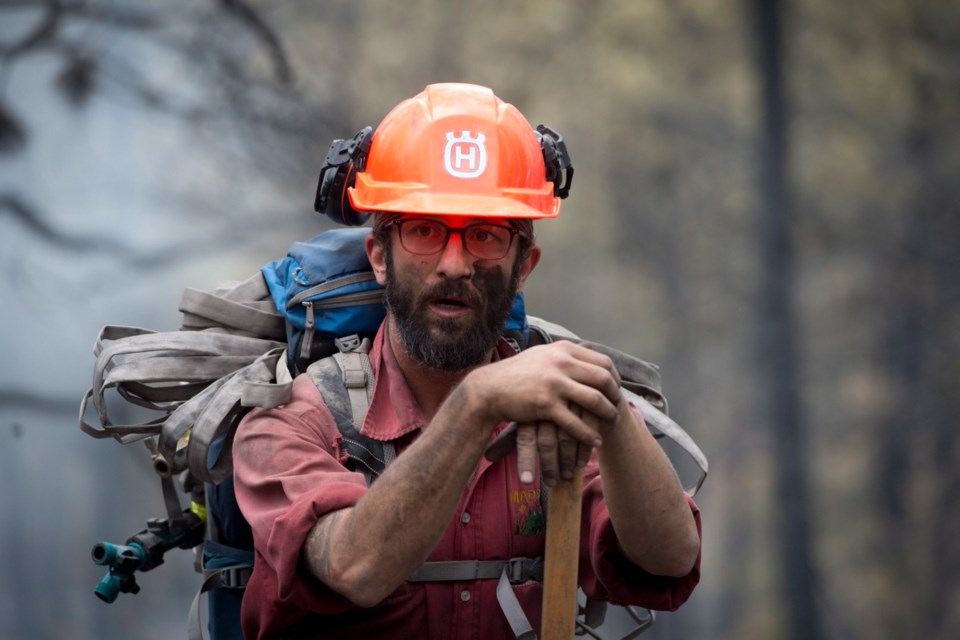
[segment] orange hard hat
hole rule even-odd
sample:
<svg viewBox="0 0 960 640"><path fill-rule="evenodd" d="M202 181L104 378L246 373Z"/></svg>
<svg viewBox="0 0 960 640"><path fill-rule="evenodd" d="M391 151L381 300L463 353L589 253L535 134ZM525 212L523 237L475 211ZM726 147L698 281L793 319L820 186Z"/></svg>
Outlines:
<svg viewBox="0 0 960 640"><path fill-rule="evenodd" d="M370 211L521 218L550 218L558 216L561 200L554 182L559 176L547 176L548 171L561 172L545 165L545 156L541 144L543 136L534 130L518 109L495 96L491 89L471 84L445 83L429 85L422 93L397 105L375 129L364 165L355 175L355 184L347 189L350 203L357 211Z"/></svg>

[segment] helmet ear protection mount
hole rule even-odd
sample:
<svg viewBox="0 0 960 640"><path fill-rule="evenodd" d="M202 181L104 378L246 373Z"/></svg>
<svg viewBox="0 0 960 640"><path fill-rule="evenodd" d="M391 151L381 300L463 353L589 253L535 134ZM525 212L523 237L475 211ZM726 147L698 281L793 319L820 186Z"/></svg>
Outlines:
<svg viewBox="0 0 960 640"><path fill-rule="evenodd" d="M364 170L373 137L373 128L368 125L348 140L337 139L332 142L320 171L314 207L315 211L325 215L337 224L356 226L364 224L373 212L356 210L350 202L347 190L354 186L356 174ZM543 156L546 180L554 183L554 196L560 198L568 197L574 171L572 163L563 138L557 131L541 123L536 128L536 134Z"/></svg>
<svg viewBox="0 0 960 640"><path fill-rule="evenodd" d="M563 138L558 132L546 125L540 123L536 128L537 135L543 154L547 180L554 183L554 196L564 199L568 197L574 171L570 157Z"/></svg>
<svg viewBox="0 0 960 640"><path fill-rule="evenodd" d="M373 128L368 126L357 132L351 140L336 139L332 142L320 171L315 202L315 211L324 214L336 223L351 226L361 226L369 217L371 212L362 212L352 208L346 190L354 184L356 172L363 171L373 136Z"/></svg>

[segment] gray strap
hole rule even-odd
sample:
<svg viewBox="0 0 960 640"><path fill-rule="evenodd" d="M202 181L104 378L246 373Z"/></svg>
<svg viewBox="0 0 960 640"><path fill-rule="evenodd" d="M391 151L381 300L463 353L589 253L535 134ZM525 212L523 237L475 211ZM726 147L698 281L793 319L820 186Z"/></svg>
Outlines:
<svg viewBox="0 0 960 640"><path fill-rule="evenodd" d="M288 360L286 350L277 359L274 378L275 382L266 382L250 381L244 387L241 399L242 406L249 407L274 408L289 403L291 398L293 378L288 367Z"/></svg>
<svg viewBox="0 0 960 640"><path fill-rule="evenodd" d="M648 426L660 432L674 441L695 461L701 471L699 478L692 484L684 489L692 496L695 495L702 485L708 473L708 462L706 457L690 436L674 421L643 397L626 389L622 389L624 396L635 404L641 411Z"/></svg>
<svg viewBox="0 0 960 640"><path fill-rule="evenodd" d="M390 465L396 458L397 456L395 443L392 441L384 441L383 444L383 451L384 457L385 467Z"/></svg>
<svg viewBox="0 0 960 640"><path fill-rule="evenodd" d="M282 342L212 331L197 332L181 331L159 333L131 327L104 327L94 349L97 356L93 384L81 404L80 428L94 437L112 437L124 443L158 434L158 450L172 473L178 473L191 464L200 480L216 482L230 474L229 442L225 442L224 452L209 471L206 456L211 441L231 431L246 406L282 403L290 388L268 388L275 376L276 364L285 350ZM104 392L113 387L127 402L166 414L135 425L114 425L108 415ZM86 408L92 399L101 425L95 426L85 421ZM187 448L185 435L192 429L193 452Z"/></svg>
<svg viewBox="0 0 960 640"><path fill-rule="evenodd" d="M596 628L601 626L604 622L608 603L603 601L586 598L583 614L584 616L583 624L591 628Z"/></svg>
<svg viewBox="0 0 960 640"><path fill-rule="evenodd" d="M406 579L410 582L463 582L481 579L496 579L505 573L505 569L508 563L506 560L493 560L485 561L476 560L472 561L448 561L426 562Z"/></svg>
<svg viewBox="0 0 960 640"><path fill-rule="evenodd" d="M192 601L189 611L187 624L188 640L206 640L207 636L201 623L199 606L202 594L211 589L206 585L210 578L207 578L197 591Z"/></svg>
<svg viewBox="0 0 960 640"><path fill-rule="evenodd" d="M513 584L521 584L529 580L543 581L543 558L526 558L520 557L508 560L470 561L446 561L425 563L408 578L408 582L465 582L484 579L499 579L496 591L498 603L514 634L520 640L536 640L536 635L520 604L512 587Z"/></svg>
<svg viewBox="0 0 960 640"><path fill-rule="evenodd" d="M369 339L354 340L352 336L335 340L335 343L340 351L333 356L342 371L343 381L348 393L353 417L353 425L360 431L370 404L372 393L374 376L368 355L371 344Z"/></svg>
<svg viewBox="0 0 960 640"><path fill-rule="evenodd" d="M562 326L535 316L527 315L528 324L532 327L541 330L554 337L566 339L573 341L579 341L580 337L568 329Z"/></svg>
<svg viewBox="0 0 960 640"><path fill-rule="evenodd" d="M544 565L542 557L517 557L506 560L470 560L426 562L406 579L410 582L462 582L483 579L496 579L505 574L510 584L521 584L531 580L542 581Z"/></svg>
<svg viewBox="0 0 960 640"><path fill-rule="evenodd" d="M278 384L280 383L250 381L245 384L241 392L241 406L246 407L274 408L286 404L290 401L292 393L292 383Z"/></svg>
<svg viewBox="0 0 960 640"><path fill-rule="evenodd" d="M277 360L285 355L285 349L275 349L264 354L253 363L228 377L222 386L209 397L198 402L197 410L186 409L194 400L182 405L170 417L161 429L160 450L167 457L171 451L179 452L177 446L187 429L192 429L186 451L186 462L193 475L201 481L218 484L232 474L232 441L236 425L244 411L243 394L257 384L261 385L272 382L276 374ZM208 451L211 444L220 438L225 438L219 457L212 464L208 459ZM278 388L277 393L282 394L283 388ZM196 414L195 420L189 420ZM181 462L178 455L176 462Z"/></svg>
<svg viewBox="0 0 960 640"><path fill-rule="evenodd" d="M125 443L157 433L160 419L133 425L115 425L108 414L103 392L114 386L127 402L151 409L168 412L179 402L194 394L200 388L236 369L253 363L264 353L285 346L281 342L215 332L154 332L133 327L107 327L102 329L94 349L96 359L92 386L80 408L85 413L88 400L92 400L100 422L100 427L85 422L81 413L81 428L90 435L98 438L111 437Z"/></svg>
<svg viewBox="0 0 960 640"><path fill-rule="evenodd" d="M303 305L305 309L305 327L301 342L301 348L298 356L301 361L308 361L312 352L312 347L315 334L315 319L313 303L310 301L305 301Z"/></svg>
<svg viewBox="0 0 960 640"><path fill-rule="evenodd" d="M215 327L222 331L226 328L231 333L236 332L281 340L285 339L285 320L277 310L261 273L257 272L247 280L234 286L209 292L189 288L183 291L180 303L180 310L182 314L182 328L193 330Z"/></svg>
<svg viewBox="0 0 960 640"><path fill-rule="evenodd" d="M497 586L496 593L501 609L514 634L518 640L536 640L537 637L518 600L507 575L507 567L505 565Z"/></svg>
<svg viewBox="0 0 960 640"><path fill-rule="evenodd" d="M166 474L161 474L160 478L165 507L170 523L173 524L179 522L183 523L183 513L180 503L179 496L171 476Z"/></svg>
<svg viewBox="0 0 960 640"><path fill-rule="evenodd" d="M216 588L242 588L246 586L252 572L252 567L233 567L213 571L209 573L193 598L188 615L187 629L188 633L188 640L205 640L208 636L201 622L199 606L202 594Z"/></svg>

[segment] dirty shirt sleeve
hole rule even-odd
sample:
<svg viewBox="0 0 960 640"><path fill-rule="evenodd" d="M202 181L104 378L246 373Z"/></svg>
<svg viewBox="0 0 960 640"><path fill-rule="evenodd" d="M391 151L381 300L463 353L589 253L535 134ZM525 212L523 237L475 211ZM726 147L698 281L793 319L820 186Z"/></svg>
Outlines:
<svg viewBox="0 0 960 640"><path fill-rule="evenodd" d="M341 464L340 435L334 420L313 383L304 375L294 381L291 403L279 408L254 410L238 427L233 449L237 501L253 531L256 561L253 575L244 602L245 612L251 606L259 610L253 615L270 615L286 618L285 612L336 612L355 606L307 574L300 566L301 549L308 533L320 517L337 510L353 506L367 489L362 474L350 472Z"/></svg>

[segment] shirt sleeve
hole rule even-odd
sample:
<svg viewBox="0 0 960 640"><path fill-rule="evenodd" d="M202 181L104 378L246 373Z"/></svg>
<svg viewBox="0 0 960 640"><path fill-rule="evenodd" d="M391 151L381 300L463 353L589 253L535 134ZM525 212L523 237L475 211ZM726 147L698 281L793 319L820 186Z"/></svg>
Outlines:
<svg viewBox="0 0 960 640"><path fill-rule="evenodd" d="M341 464L340 435L335 422L315 386L305 375L294 380L291 403L279 408L253 410L239 425L233 446L235 489L238 502L253 531L257 560L249 589L254 590L259 610L279 612L285 610L328 612L342 611L354 605L308 575L300 566L301 550L307 535L320 517L337 510L353 506L366 491L366 484L362 474L351 472Z"/></svg>
<svg viewBox="0 0 960 640"><path fill-rule="evenodd" d="M581 585L589 599L605 601L624 606L635 605L662 611L675 611L687 600L699 582L702 548L690 573L682 577L658 576L645 571L632 563L621 551L602 495L590 495L600 493L598 478L586 487L584 509L590 516L582 531L581 538L584 548L581 552ZM702 534L700 511L691 497L686 497L695 518L698 534Z"/></svg>

